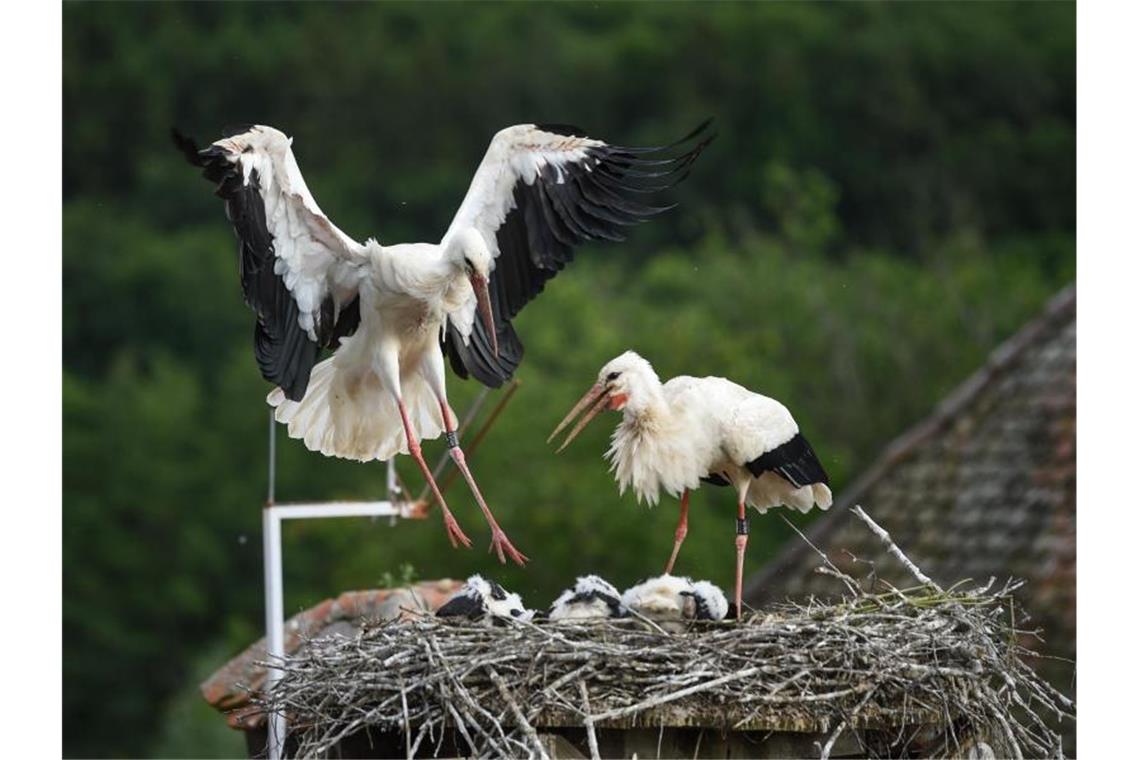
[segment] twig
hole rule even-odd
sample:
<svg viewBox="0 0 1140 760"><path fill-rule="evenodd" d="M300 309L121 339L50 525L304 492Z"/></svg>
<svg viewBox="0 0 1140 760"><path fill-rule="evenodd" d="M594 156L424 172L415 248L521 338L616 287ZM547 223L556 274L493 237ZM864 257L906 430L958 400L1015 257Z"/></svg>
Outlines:
<svg viewBox="0 0 1140 760"><path fill-rule="evenodd" d="M578 685L583 704L583 708L585 715L584 719L588 742L592 760L600 760L600 756L595 727L591 711L587 686L584 681L579 680Z"/></svg>
<svg viewBox="0 0 1140 760"><path fill-rule="evenodd" d="M406 756L407 760L412 760L413 755L412 748L411 728L406 694L406 689L401 685L401 702L404 720L404 731Z"/></svg>
<svg viewBox="0 0 1140 760"><path fill-rule="evenodd" d="M609 711L593 717L595 723L607 720L611 720L644 711L702 691L709 690L721 685L753 676L759 672L759 668L750 668L745 670L657 697L622 708Z"/></svg>
<svg viewBox="0 0 1140 760"><path fill-rule="evenodd" d="M780 515L784 522L795 531L800 538L822 559L825 564L826 573L836 578L845 584L849 592L856 597L862 596L862 592L857 582L847 574L838 569L825 553L817 547L785 516Z"/></svg>
<svg viewBox="0 0 1140 760"><path fill-rule="evenodd" d="M870 528L886 545L889 551L922 583L932 587L941 593L945 593L941 587L921 571L901 550L893 541L887 531L882 528L869 517L860 506L856 505L851 510L854 514L866 523Z"/></svg>
<svg viewBox="0 0 1140 760"><path fill-rule="evenodd" d="M508 704L515 719L533 745L539 757L548 760L550 759L537 735L536 731L526 718L500 675L491 667L487 672L502 698Z"/></svg>
<svg viewBox="0 0 1140 760"><path fill-rule="evenodd" d="M821 750L820 756L821 760L828 760L833 747L837 739L846 728L848 724L847 719L843 719L831 734Z"/></svg>

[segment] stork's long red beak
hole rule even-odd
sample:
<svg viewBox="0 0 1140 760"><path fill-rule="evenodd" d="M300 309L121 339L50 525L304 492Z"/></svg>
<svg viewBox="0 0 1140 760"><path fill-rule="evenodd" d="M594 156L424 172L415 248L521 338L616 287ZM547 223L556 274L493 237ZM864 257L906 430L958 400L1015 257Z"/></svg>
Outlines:
<svg viewBox="0 0 1140 760"><path fill-rule="evenodd" d="M589 407L585 414L578 422L568 435L556 453L566 448L570 443L586 426L597 414L606 408L607 397L605 387L600 384L595 384L575 405L547 439L548 443L580 413Z"/></svg>
<svg viewBox="0 0 1140 760"><path fill-rule="evenodd" d="M498 357L497 335L489 297L487 279L478 273L473 273L468 276L477 300L477 308L487 333L490 337L493 354Z"/></svg>

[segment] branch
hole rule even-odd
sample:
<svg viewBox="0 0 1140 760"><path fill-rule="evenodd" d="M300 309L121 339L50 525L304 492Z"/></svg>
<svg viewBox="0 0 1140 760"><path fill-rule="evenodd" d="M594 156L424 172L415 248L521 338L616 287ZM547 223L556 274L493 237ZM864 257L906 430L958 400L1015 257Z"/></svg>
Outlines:
<svg viewBox="0 0 1140 760"><path fill-rule="evenodd" d="M940 593L945 593L941 587L921 571L898 547L892 540L888 532L882 528L869 517L860 506L856 505L851 511L868 525L873 532L882 540L892 554L922 583L932 587Z"/></svg>

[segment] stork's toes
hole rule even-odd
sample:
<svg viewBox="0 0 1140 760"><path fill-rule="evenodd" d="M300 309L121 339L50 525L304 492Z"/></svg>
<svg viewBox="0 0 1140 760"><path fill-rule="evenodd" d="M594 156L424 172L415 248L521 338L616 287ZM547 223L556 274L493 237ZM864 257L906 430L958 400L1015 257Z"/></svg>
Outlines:
<svg viewBox="0 0 1140 760"><path fill-rule="evenodd" d="M449 540L454 548L458 548L461 544L465 548L470 548L472 542L462 530L455 519L448 514L445 518L445 525Z"/></svg>
<svg viewBox="0 0 1140 760"><path fill-rule="evenodd" d="M501 563L505 564L507 555L513 561L520 566L525 566L529 559L515 548L508 539L505 533L501 531L494 531L489 551L494 551L497 555Z"/></svg>

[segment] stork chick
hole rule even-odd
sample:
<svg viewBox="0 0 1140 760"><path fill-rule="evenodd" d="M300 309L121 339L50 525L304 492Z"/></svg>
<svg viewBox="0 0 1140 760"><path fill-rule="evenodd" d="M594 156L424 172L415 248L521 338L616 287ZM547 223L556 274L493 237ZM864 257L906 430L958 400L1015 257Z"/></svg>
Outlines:
<svg viewBox="0 0 1140 760"><path fill-rule="evenodd" d="M826 473L813 450L785 405L723 378L678 376L662 384L649 362L630 350L604 365L592 387L551 434L550 441L578 415L585 412L557 451L564 449L594 417L607 408L622 412L622 419L613 433L607 455L622 493L632 487L640 500L656 505L661 490L680 498L680 514L672 553L665 567L670 574L687 532L689 494L703 483L732 487L737 495L735 604L738 618L742 610L743 565L749 530L747 505L763 514L771 507L784 506L808 512L814 505L827 510L833 501Z"/></svg>
<svg viewBox="0 0 1140 760"><path fill-rule="evenodd" d="M497 582L485 579L480 575L476 574L469 577L465 585L443 605L435 613L437 617L464 617L474 620L484 620L491 624L502 623L504 618L511 618L528 621L533 617L533 612L526 609L518 593L508 592Z"/></svg>
<svg viewBox="0 0 1140 760"><path fill-rule="evenodd" d="M667 573L660 576L648 579L626 590L622 596L622 603L631 610L657 623L668 630L679 631L685 622L695 620L719 620L724 618L728 607L727 602L722 591L708 581L693 582L690 578L675 576Z"/></svg>
<svg viewBox="0 0 1140 760"><path fill-rule="evenodd" d="M551 605L548 617L551 621L605 618L620 618L628 614L622 602L621 595L613 585L596 575L588 575L577 578L575 586L563 592Z"/></svg>

